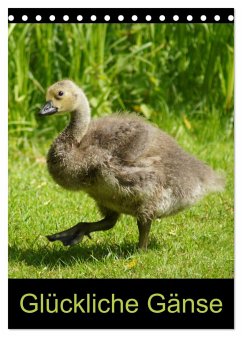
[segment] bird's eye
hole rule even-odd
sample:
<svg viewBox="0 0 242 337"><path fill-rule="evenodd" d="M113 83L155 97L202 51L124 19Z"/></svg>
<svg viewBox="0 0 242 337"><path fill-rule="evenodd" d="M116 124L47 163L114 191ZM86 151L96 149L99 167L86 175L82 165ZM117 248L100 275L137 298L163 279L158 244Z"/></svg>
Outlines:
<svg viewBox="0 0 242 337"><path fill-rule="evenodd" d="M58 96L63 96L64 94L64 92L63 91L59 91L58 94Z"/></svg>

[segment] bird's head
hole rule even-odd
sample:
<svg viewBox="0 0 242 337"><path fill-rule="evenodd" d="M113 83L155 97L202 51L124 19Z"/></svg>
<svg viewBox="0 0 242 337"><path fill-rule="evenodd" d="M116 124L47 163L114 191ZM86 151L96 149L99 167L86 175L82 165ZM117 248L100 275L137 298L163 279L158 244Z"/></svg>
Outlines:
<svg viewBox="0 0 242 337"><path fill-rule="evenodd" d="M63 80L55 83L48 88L46 96L46 102L39 112L39 116L45 116L55 114L62 114L67 112L71 112L76 110L78 106L82 104L82 99L85 99L85 96L81 89L73 82L70 80Z"/></svg>

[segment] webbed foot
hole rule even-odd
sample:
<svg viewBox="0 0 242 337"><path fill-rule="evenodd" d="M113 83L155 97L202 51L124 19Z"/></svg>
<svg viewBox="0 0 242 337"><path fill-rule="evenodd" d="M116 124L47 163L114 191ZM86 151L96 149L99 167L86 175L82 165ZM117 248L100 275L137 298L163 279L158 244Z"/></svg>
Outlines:
<svg viewBox="0 0 242 337"><path fill-rule="evenodd" d="M52 235L48 235L46 236L48 240L52 242L57 240L62 242L64 246L71 246L80 243L85 235L89 237L91 239L90 233L87 230L85 223L80 223L69 229Z"/></svg>
<svg viewBox="0 0 242 337"><path fill-rule="evenodd" d="M69 229L52 235L48 235L46 236L48 240L52 242L58 240L62 242L64 246L69 246L74 245L80 243L85 235L89 237L90 240L91 238L90 233L93 232L97 231L108 230L112 228L115 224L116 223L118 218L118 214L113 212L100 221L89 223L79 223Z"/></svg>

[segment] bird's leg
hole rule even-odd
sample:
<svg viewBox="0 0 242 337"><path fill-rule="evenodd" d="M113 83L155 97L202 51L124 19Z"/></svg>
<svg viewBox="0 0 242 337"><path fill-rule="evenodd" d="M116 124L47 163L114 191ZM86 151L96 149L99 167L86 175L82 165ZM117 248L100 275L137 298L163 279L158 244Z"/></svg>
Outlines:
<svg viewBox="0 0 242 337"><path fill-rule="evenodd" d="M62 242L65 246L72 245L76 244L82 241L82 240L85 235L89 237L90 237L90 233L96 231L103 231L111 229L116 223L118 219L119 215L118 214L113 212L105 217L105 218L99 221L90 223L79 223L69 229L52 235L48 235L47 237L49 241L54 241L58 240Z"/></svg>
<svg viewBox="0 0 242 337"><path fill-rule="evenodd" d="M149 234L151 226L151 221L149 220L143 221L145 220L140 220L138 219L137 223L139 231L139 241L138 248L144 250L146 250L147 249L148 241Z"/></svg>

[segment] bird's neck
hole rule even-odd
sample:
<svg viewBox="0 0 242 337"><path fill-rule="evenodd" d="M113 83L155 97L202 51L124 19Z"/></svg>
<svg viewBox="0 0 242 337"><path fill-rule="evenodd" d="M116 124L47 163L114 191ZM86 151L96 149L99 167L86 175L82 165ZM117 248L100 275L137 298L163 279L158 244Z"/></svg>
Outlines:
<svg viewBox="0 0 242 337"><path fill-rule="evenodd" d="M81 102L74 111L71 112L71 116L69 124L66 129L65 131L69 133L77 142L79 144L86 133L87 132L91 117L90 116L90 109L89 104L85 96L83 95Z"/></svg>

